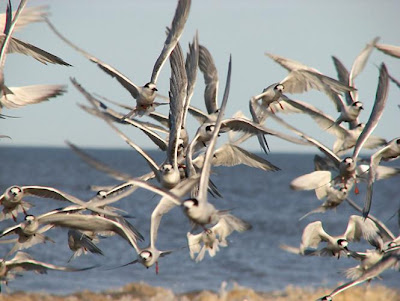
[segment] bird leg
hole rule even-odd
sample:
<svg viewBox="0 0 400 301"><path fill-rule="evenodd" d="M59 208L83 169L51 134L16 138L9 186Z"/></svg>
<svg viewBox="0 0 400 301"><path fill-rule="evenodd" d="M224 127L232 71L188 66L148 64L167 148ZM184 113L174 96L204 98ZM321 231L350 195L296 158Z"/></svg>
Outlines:
<svg viewBox="0 0 400 301"><path fill-rule="evenodd" d="M155 264L155 269L157 276L159 273L159 268L158 261L156 261Z"/></svg>
<svg viewBox="0 0 400 301"><path fill-rule="evenodd" d="M355 186L354 193L357 194L359 194L360 191L359 190L356 179L355 180L354 184Z"/></svg>
<svg viewBox="0 0 400 301"><path fill-rule="evenodd" d="M269 105L268 107L270 110L272 114L276 114L275 113L272 107Z"/></svg>
<svg viewBox="0 0 400 301"><path fill-rule="evenodd" d="M284 108L280 101L278 99L277 101L280 106L283 111L284 109Z"/></svg>

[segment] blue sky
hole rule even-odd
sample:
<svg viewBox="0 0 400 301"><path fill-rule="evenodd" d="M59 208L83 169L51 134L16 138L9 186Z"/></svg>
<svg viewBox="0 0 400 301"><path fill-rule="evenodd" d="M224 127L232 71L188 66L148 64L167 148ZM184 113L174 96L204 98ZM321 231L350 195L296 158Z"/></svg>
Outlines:
<svg viewBox="0 0 400 301"><path fill-rule="evenodd" d="M181 41L185 53L188 44L198 29L200 43L209 49L219 70L220 86L224 87L229 57L232 53L233 65L231 91L225 116L231 116L240 109L248 116L248 100L268 86L283 79L287 72L267 57L264 52L281 55L301 62L317 69L328 76L337 77L330 55L335 55L350 69L353 61L366 44L376 36L381 36L380 43L400 45L400 37L398 33L400 5L399 1L279 1L193 0L190 14ZM19 38L60 56L74 67L44 65L31 58L16 54L8 56L5 68L6 85L19 86L37 84L68 84L68 93L47 102L15 110L3 109L2 113L21 117L17 119L1 120L1 133L11 136L12 140L1 140L2 145L13 146L65 146L64 141L69 140L82 147L127 148L126 144L110 130L104 122L85 113L76 105L86 101L70 83L69 77L74 77L87 89L128 105L135 103L128 92L113 79L57 38L44 23L34 24L15 34ZM82 48L115 67L137 84L142 85L149 81L153 65L161 50L165 37L165 27L171 24L177 1L156 0L152 1L123 0L113 2L102 0L32 1L27 6L49 5L50 17L55 26L68 38ZM375 49L363 73L355 81L365 109L361 118L366 123L374 101L378 76L377 65L384 61L392 75L400 79L400 61L382 54ZM399 135L400 90L391 84L389 98L382 119L374 133L390 140ZM334 138L321 130L307 117L286 114L283 118L310 135L331 146ZM320 91L289 96L311 103L336 118L337 114L331 101ZM312 148L293 145L274 138L268 138L272 152L286 151L315 152ZM143 148L156 148L138 129L124 127L124 132ZM199 74L192 105L204 109L203 93L204 89L203 76ZM168 95L170 71L167 63L159 75L158 88L163 95ZM259 150L257 139L253 138L245 145L248 150ZM198 123L189 116L193 134ZM266 121L269 127L283 131L280 126ZM5 12L5 4L1 3L0 9ZM11 1L16 9L19 1Z"/></svg>

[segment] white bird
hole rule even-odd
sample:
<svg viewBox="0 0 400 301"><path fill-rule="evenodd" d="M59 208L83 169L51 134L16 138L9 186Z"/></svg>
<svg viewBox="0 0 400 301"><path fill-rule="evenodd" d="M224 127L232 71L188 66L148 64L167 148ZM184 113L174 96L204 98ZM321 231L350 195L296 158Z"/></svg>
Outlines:
<svg viewBox="0 0 400 301"><path fill-rule="evenodd" d="M326 194L326 198L322 204L321 205L302 216L299 220L303 219L311 214L318 213L323 213L327 211L327 210L336 209L346 198L348 194L348 190L345 187L337 188L331 185L324 185L324 194ZM317 188L316 191L318 190Z"/></svg>
<svg viewBox="0 0 400 301"><path fill-rule="evenodd" d="M337 256L339 259L341 252L348 252L348 247L347 249L348 242L359 241L362 237L369 242L369 243L377 248L382 249L383 245L383 241L379 234L379 230L373 221L369 219L364 220L361 216L351 215L346 230L342 235L334 236L329 235L323 228L321 221L313 222L307 225L303 231L302 240L300 246L301 255L311 248L316 249L321 242L327 242L326 246L318 251L319 255L326 256Z"/></svg>
<svg viewBox="0 0 400 301"><path fill-rule="evenodd" d="M191 4L191 0L179 0L178 3L173 20L162 50L154 65L150 81L143 86L138 86L113 67L105 63L83 50L73 44L65 38L56 30L52 24L48 21L49 25L56 34L69 45L90 60L95 63L104 71L116 79L132 96L136 101L136 107L123 117L129 118L137 114L142 115L149 112L154 111L154 106L160 104L154 103L157 93L156 83L161 69L178 42L183 32L184 26L188 17Z"/></svg>
<svg viewBox="0 0 400 301"><path fill-rule="evenodd" d="M384 255L382 259L377 262L370 267L359 277L334 289L330 294L323 297L317 300L331 301L334 296L352 287L360 284L364 282L369 281L374 278L379 276L383 272L388 269L397 265L400 259L400 250L395 250Z"/></svg>
<svg viewBox="0 0 400 301"><path fill-rule="evenodd" d="M209 257L214 257L219 250L219 247L227 247L228 243L227 244L226 237L228 236L234 231L242 232L251 229L251 225L231 215L223 215L215 225L208 229L197 234L193 234L189 232L187 234L188 245L190 253L190 257L197 262L202 261L206 252L211 256ZM195 260L195 256L198 252L198 254Z"/></svg>
<svg viewBox="0 0 400 301"><path fill-rule="evenodd" d="M375 250L366 250L366 252L359 252L349 251L348 255L360 261L360 264L354 267L345 270L345 274L348 279L354 280L360 277L370 268L374 265L381 260L385 253L383 251L374 249Z"/></svg>

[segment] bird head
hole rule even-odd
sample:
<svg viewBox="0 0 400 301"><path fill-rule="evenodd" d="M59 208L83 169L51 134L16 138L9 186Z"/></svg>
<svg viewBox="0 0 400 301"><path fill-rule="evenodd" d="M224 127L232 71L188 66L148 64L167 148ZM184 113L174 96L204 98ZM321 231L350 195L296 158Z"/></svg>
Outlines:
<svg viewBox="0 0 400 301"><path fill-rule="evenodd" d="M348 241L345 239L339 239L338 238L337 243L339 246L347 251L348 251L347 245L348 247Z"/></svg>
<svg viewBox="0 0 400 301"><path fill-rule="evenodd" d="M145 88L149 88L148 89L153 91L154 92L158 91L158 89L157 89L155 84L150 82L148 84L147 82L144 86Z"/></svg>
<svg viewBox="0 0 400 301"><path fill-rule="evenodd" d="M352 105L355 109L356 108L360 110L363 110L364 109L363 107L363 103L359 101L354 102Z"/></svg>

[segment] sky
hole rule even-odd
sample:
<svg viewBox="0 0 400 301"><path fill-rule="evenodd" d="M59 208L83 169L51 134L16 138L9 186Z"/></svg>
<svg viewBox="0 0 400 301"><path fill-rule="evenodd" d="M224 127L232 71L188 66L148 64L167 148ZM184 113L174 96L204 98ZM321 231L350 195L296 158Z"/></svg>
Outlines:
<svg viewBox="0 0 400 301"><path fill-rule="evenodd" d="M290 0L286 1L193 0L189 17L180 41L185 54L194 35L198 31L200 43L209 49L217 66L221 86L219 100L222 96L230 53L233 61L231 89L225 116L229 117L239 110L249 117L248 102L251 96L259 94L264 88L283 79L288 72L263 54L268 52L296 60L316 69L329 76L337 77L331 58L335 54L350 70L354 59L370 40L379 35L381 43L400 45L400 19L398 15L400 4L398 0L376 1L365 0L353 1L323 1L319 0L301 1ZM89 91L128 105L134 105L136 100L116 81L63 42L43 23L36 23L15 33L15 37L40 47L62 58L73 66L44 65L29 57L17 54L8 55L5 68L5 80L8 87L38 84L64 84L68 86L68 92L47 102L13 110L3 109L1 113L21 118L1 120L0 134L9 135L13 140L1 139L2 146L50 146L65 147L65 139L83 147L110 148L129 148L102 120L89 115L78 107L78 103L87 104L85 99L71 84L69 78L74 77ZM170 0L139 1L133 0L106 1L76 0L63 1L59 0L28 1L28 6L48 5L51 21L67 38L80 47L116 68L138 85L142 85L150 80L151 72L165 40L165 28L171 24L177 2ZM355 84L365 108L360 117L363 122L367 121L374 102L378 78L377 65L384 61L391 75L400 79L400 61L374 50L363 73L357 78ZM374 133L389 140L399 136L400 90L391 84L388 101L382 118ZM333 144L334 138L316 126L308 116L284 115L283 118L309 135L318 139L329 146ZM339 116L329 98L320 92L309 92L289 96L312 104L335 118ZM276 138L268 137L269 146L273 152L315 152L313 148L291 144ZM145 149L156 149L148 138L135 128L121 127L132 140ZM199 73L191 104L204 110L204 77ZM168 95L170 71L168 62L162 70L157 85L160 94ZM246 143L246 150L260 151L256 137ZM194 119L189 117L192 136L198 125ZM267 120L267 126L285 132L280 126ZM5 12L5 1L1 1L0 10ZM12 1L15 10L19 2Z"/></svg>

